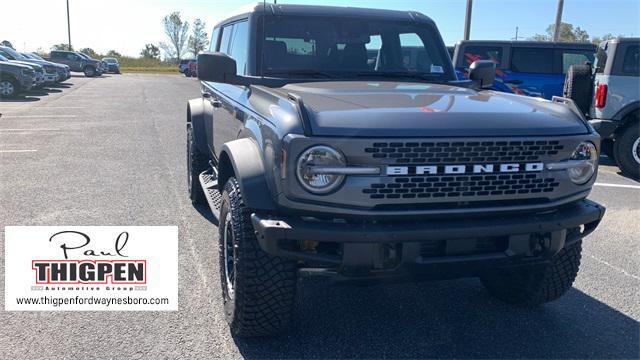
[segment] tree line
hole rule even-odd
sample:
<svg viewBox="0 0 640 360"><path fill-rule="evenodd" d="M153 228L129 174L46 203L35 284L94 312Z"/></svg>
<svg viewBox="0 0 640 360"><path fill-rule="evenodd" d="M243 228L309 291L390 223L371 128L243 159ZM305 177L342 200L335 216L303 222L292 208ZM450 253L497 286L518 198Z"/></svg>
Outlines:
<svg viewBox="0 0 640 360"><path fill-rule="evenodd" d="M587 31L579 27L569 23L561 22L559 34L559 41L564 42L590 42L597 45L603 41L604 41L619 37L624 37L624 34L620 34L616 36L610 33L599 36L590 37ZM553 41L553 37L555 30L555 24L551 24L546 29L546 34L537 34L527 39L534 41Z"/></svg>

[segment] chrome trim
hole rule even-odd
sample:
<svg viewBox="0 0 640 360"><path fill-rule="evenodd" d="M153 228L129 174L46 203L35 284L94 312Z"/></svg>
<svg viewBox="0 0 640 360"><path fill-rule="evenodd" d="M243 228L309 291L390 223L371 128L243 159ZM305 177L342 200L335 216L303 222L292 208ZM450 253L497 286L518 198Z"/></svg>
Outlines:
<svg viewBox="0 0 640 360"><path fill-rule="evenodd" d="M380 175L381 171L380 167L312 167L309 171L313 174L346 175Z"/></svg>
<svg viewBox="0 0 640 360"><path fill-rule="evenodd" d="M589 163L592 160L569 160L564 162L554 163L547 164L547 169L550 170L565 170L573 168L577 168L593 166Z"/></svg>

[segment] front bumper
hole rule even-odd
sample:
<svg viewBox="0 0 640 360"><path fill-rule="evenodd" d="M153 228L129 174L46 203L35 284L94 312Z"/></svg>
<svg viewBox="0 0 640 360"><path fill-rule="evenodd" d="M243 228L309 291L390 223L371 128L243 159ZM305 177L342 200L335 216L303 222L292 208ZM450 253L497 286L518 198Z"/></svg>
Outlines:
<svg viewBox="0 0 640 360"><path fill-rule="evenodd" d="M55 83L59 78L59 74L57 73L45 73L44 75L44 79L45 83L50 84Z"/></svg>
<svg viewBox="0 0 640 360"><path fill-rule="evenodd" d="M458 264L467 269L475 268L469 264L496 267L546 261L568 243L576 241L594 231L605 213L605 207L589 200L580 200L551 211L527 215L522 214L472 218L433 218L410 222L361 222L357 223L311 220L295 217L269 217L254 213L251 218L261 248L271 255L298 260L307 260L330 264L340 271L355 269L369 273L386 262L387 266L382 265L382 270L397 271L406 265ZM337 244L339 249L334 255L298 250L295 244L307 241ZM397 258L390 262L382 254L391 248L395 253ZM496 243L495 252L485 246L492 241Z"/></svg>

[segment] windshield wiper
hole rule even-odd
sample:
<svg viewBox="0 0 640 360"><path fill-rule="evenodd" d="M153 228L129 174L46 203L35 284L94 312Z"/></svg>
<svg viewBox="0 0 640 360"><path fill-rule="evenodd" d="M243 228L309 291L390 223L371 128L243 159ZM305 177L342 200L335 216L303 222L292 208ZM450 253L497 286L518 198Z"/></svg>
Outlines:
<svg viewBox="0 0 640 360"><path fill-rule="evenodd" d="M318 77L333 78L337 78L337 75L328 72L320 71L312 69L284 69L282 70L270 70L265 72L266 75L270 74L279 75L296 75L311 76Z"/></svg>

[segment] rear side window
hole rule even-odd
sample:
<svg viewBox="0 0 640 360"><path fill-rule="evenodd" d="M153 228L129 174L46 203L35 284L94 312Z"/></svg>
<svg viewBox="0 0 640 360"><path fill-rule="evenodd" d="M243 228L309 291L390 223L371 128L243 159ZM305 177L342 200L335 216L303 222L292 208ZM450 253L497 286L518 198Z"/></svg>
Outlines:
<svg viewBox="0 0 640 360"><path fill-rule="evenodd" d="M61 58L63 57L61 53L57 52L51 52L50 57L53 58Z"/></svg>
<svg viewBox="0 0 640 360"><path fill-rule="evenodd" d="M495 63L497 68L501 68L502 66L501 62L503 58L503 48L496 46L466 46L464 49L464 60L465 68L467 68L474 62L478 60L489 60Z"/></svg>
<svg viewBox="0 0 640 360"><path fill-rule="evenodd" d="M526 48L512 48L511 65L511 70L515 72L532 73L542 73L547 74L554 73L553 65L554 53L554 49Z"/></svg>
<svg viewBox="0 0 640 360"><path fill-rule="evenodd" d="M229 54L236 62L237 67L237 71L239 75L243 75L247 73L248 43L248 21L244 21L235 24L230 48L229 49Z"/></svg>
<svg viewBox="0 0 640 360"><path fill-rule="evenodd" d="M561 50L562 62L562 66L563 74L567 74L566 73L571 65L583 65L587 63L593 64L594 60L594 55L591 51L569 50Z"/></svg>
<svg viewBox="0 0 640 360"><path fill-rule="evenodd" d="M623 62L622 71L625 75L633 75L638 76L640 72L640 46L636 45L630 46L626 50Z"/></svg>

